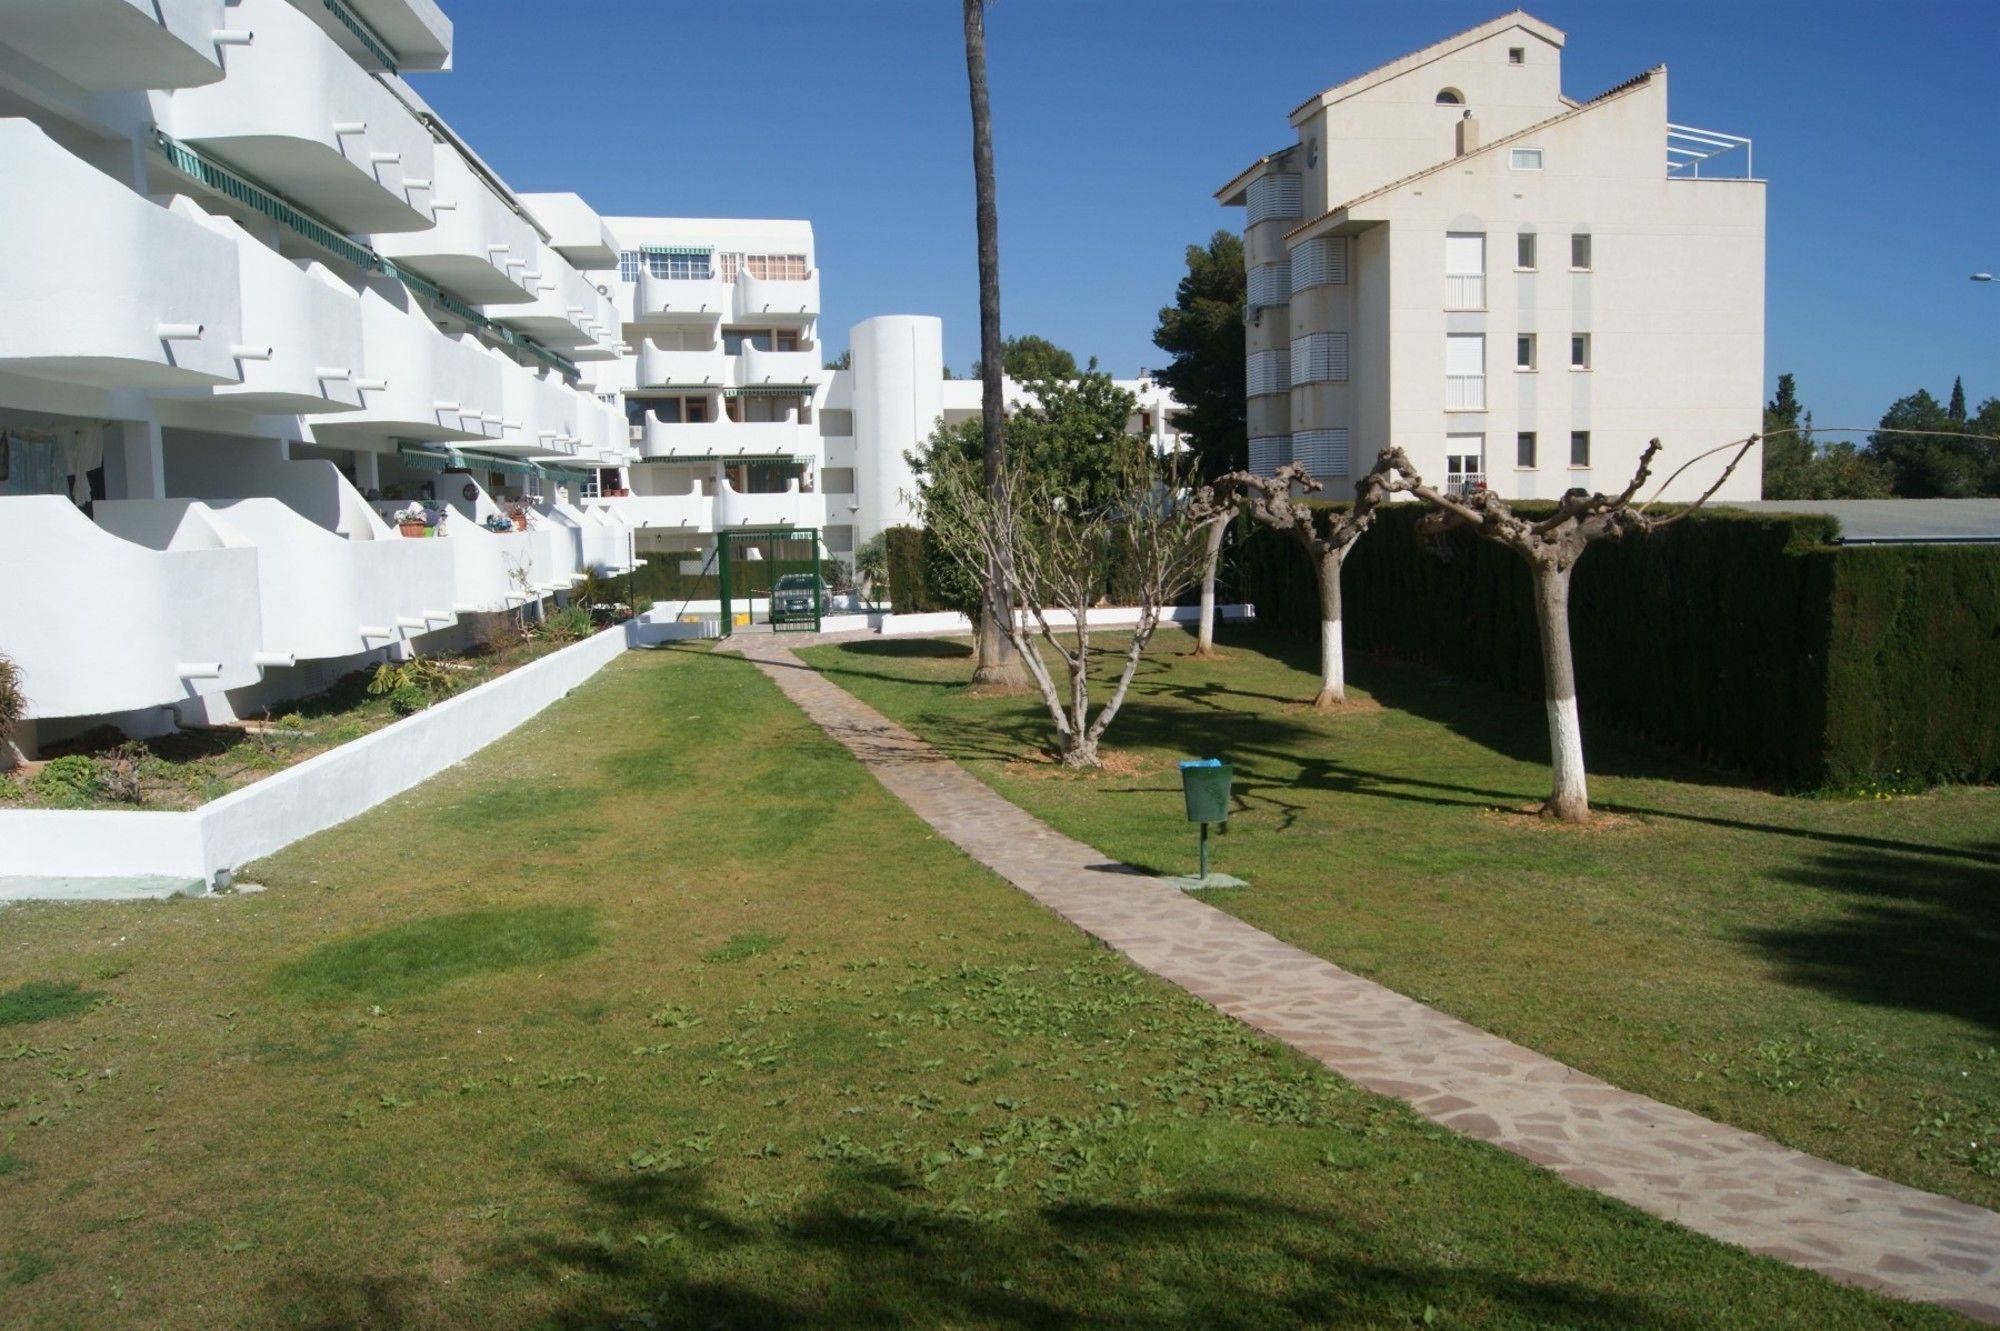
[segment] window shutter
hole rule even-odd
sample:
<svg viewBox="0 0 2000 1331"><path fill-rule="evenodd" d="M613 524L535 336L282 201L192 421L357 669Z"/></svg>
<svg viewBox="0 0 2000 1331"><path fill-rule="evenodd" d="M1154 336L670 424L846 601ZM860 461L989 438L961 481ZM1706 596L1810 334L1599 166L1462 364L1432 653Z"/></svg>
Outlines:
<svg viewBox="0 0 2000 1331"><path fill-rule="evenodd" d="M1300 175L1280 173L1262 176L1251 182L1247 191L1247 225L1255 225L1266 220L1298 218L1302 211L1302 191Z"/></svg>
<svg viewBox="0 0 2000 1331"><path fill-rule="evenodd" d="M1345 382L1349 379L1348 335L1344 332L1310 334L1293 340L1291 347L1291 379L1293 384L1318 381Z"/></svg>
<svg viewBox="0 0 2000 1331"><path fill-rule="evenodd" d="M1303 465L1317 478L1346 477L1350 470L1348 428L1342 427L1296 432L1291 438L1292 460Z"/></svg>
<svg viewBox="0 0 2000 1331"><path fill-rule="evenodd" d="M1268 476L1273 474L1279 466L1292 460L1292 441L1289 435L1253 437L1248 442L1249 468L1253 473Z"/></svg>
<svg viewBox="0 0 2000 1331"><path fill-rule="evenodd" d="M1247 393L1251 396L1286 392L1290 386L1288 353L1274 349L1252 353L1247 359Z"/></svg>

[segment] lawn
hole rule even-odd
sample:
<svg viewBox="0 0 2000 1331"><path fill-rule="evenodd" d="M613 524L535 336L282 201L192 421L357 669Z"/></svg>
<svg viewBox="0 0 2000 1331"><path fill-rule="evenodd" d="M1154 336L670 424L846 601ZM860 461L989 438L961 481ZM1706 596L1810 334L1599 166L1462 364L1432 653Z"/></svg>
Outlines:
<svg viewBox="0 0 2000 1331"><path fill-rule="evenodd" d="M1580 1190L1499 1151L1452 1136L1255 1036L1067 927L934 836L742 660L679 648L629 654L519 731L411 793L248 870L258 893L129 905L8 907L0 926L0 1321L37 1327L1160 1326L1940 1327L1960 1324L1716 1244Z"/></svg>
<svg viewBox="0 0 2000 1331"><path fill-rule="evenodd" d="M1586 725L1595 801L1616 815L1591 829L1558 828L1515 812L1549 790L1542 706L1387 660L1350 660L1360 706L1343 715L1317 716L1297 703L1314 691L1316 662L1304 647L1245 631L1224 639L1225 660L1189 658L1190 638L1176 630L1158 638L1107 741L1114 772L1078 778L1031 759L1049 732L1035 699L970 696L963 642L879 640L816 648L806 654L845 687L941 746L1015 802L1119 860L1165 872L1193 873L1196 839L1183 818L1175 758L1220 755L1236 768L1235 816L1213 844L1214 866L1252 884L1205 898L1277 936L1471 1022L1621 1085L1870 1172L1995 1208L2000 1195L2000 789L1947 788L1916 796L1797 797L1736 785L1729 776Z"/></svg>

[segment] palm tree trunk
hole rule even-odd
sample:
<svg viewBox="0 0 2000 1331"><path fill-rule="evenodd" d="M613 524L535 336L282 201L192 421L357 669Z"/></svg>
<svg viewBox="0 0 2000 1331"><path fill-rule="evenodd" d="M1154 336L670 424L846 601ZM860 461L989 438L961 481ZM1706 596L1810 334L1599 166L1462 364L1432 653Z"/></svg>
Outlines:
<svg viewBox="0 0 2000 1331"><path fill-rule="evenodd" d="M1004 462L1004 406L1002 374L997 204L983 22L984 0L964 0L964 31L972 117L979 281L984 479L989 497L994 494ZM1005 627L1013 612L996 562L988 562L983 590L983 610L978 627L978 660L973 679L975 684L1025 689L1027 678Z"/></svg>

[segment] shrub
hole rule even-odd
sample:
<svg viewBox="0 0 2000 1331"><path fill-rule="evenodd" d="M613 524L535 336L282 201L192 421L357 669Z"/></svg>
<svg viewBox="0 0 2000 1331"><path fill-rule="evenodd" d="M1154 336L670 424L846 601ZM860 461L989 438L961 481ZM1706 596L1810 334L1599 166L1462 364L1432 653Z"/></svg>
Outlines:
<svg viewBox="0 0 2000 1331"><path fill-rule="evenodd" d="M412 712L450 695L457 688L457 681L433 660L418 656L402 662L386 661L379 663L366 690L372 696L388 696L394 711L396 695L407 689L413 689L422 700Z"/></svg>
<svg viewBox="0 0 2000 1331"><path fill-rule="evenodd" d="M72 754L56 758L48 762L32 781L31 788L38 797L51 805L73 807L87 804L100 797L103 791L102 777L97 763L90 757Z"/></svg>
<svg viewBox="0 0 2000 1331"><path fill-rule="evenodd" d="M392 712L399 716L410 716L430 706L431 699L423 689L413 684L404 684L393 689L388 695L388 704Z"/></svg>
<svg viewBox="0 0 2000 1331"><path fill-rule="evenodd" d="M27 700L22 690L21 672L17 664L4 653L0 653L0 750L11 743L16 726L25 716Z"/></svg>
<svg viewBox="0 0 2000 1331"><path fill-rule="evenodd" d="M568 606L550 611L536 629L537 635L559 644L579 641L595 631L596 625L590 610L585 605L573 603Z"/></svg>

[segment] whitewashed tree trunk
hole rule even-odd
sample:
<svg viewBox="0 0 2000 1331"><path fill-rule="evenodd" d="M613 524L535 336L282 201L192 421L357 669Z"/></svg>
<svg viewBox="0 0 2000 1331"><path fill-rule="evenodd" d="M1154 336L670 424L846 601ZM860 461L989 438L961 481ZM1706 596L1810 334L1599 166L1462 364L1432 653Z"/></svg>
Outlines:
<svg viewBox="0 0 2000 1331"><path fill-rule="evenodd" d="M1545 677L1545 697L1553 773L1553 791L1544 807L1544 814L1562 822L1587 822L1589 810L1586 772L1569 629L1568 602L1571 568L1538 560L1533 562L1536 611Z"/></svg>
<svg viewBox="0 0 2000 1331"><path fill-rule="evenodd" d="M1226 521L1217 521L1212 524L1208 534L1201 594L1198 639L1194 655L1198 657L1215 657L1214 636L1216 598L1215 591L1220 552L1230 524Z"/></svg>
<svg viewBox="0 0 2000 1331"><path fill-rule="evenodd" d="M1341 575L1345 557L1350 545L1323 551L1317 558L1318 586L1320 605L1321 683L1313 704L1316 710L1330 710L1346 702L1345 693L1341 595Z"/></svg>

